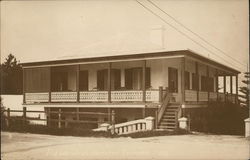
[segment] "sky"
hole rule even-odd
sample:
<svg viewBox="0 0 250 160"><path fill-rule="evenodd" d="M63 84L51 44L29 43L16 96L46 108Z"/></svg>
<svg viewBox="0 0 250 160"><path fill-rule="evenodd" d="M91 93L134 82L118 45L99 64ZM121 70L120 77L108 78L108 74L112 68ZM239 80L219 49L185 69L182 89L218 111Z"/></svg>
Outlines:
<svg viewBox="0 0 250 160"><path fill-rule="evenodd" d="M146 0L104 0L97 0L55 1L50 0L44 1L1 1L1 63L9 53L14 54L20 62L40 61L83 57L128 54L156 51L166 51L188 49L236 69L242 72L246 71L249 52L249 23L248 19L249 9L248 0L157 0L150 0L162 9L165 13L162 12ZM162 18L161 19L143 7L140 3Z"/></svg>

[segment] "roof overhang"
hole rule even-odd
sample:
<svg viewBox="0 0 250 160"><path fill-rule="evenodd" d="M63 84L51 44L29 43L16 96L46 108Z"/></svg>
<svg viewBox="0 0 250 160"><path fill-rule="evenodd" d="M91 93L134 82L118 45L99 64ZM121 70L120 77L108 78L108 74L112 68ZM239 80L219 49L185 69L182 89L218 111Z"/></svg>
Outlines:
<svg viewBox="0 0 250 160"><path fill-rule="evenodd" d="M225 70L231 72L235 74L239 74L241 72L237 70L206 57L200 55L190 50L178 50L176 51L155 52L146 53L130 54L125 55L107 56L100 57L86 58L69 59L61 60L44 61L36 62L21 63L22 67L25 68L45 67L52 66L74 65L81 64L101 63L116 62L128 61L147 60L151 59L170 58L176 58L187 57L195 59Z"/></svg>

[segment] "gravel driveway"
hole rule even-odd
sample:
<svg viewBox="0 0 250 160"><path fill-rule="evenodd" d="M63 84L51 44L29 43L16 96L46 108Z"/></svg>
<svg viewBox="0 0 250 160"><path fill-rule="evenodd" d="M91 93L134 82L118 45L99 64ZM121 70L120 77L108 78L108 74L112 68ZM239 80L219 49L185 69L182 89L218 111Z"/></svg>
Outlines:
<svg viewBox="0 0 250 160"><path fill-rule="evenodd" d="M197 134L193 135L163 136L159 137L143 138L134 139L130 138L89 138L81 137L59 136L54 136L34 134L11 133L7 132L1 132L1 158L4 160L61 160L96 159L171 159L227 159L225 160L234 159L249 159L249 141L242 137L238 136L226 136Z"/></svg>

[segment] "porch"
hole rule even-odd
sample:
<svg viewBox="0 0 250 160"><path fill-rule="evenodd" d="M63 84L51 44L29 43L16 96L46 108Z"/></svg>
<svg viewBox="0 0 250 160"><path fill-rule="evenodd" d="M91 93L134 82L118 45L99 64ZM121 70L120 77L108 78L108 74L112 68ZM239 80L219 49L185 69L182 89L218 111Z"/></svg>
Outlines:
<svg viewBox="0 0 250 160"><path fill-rule="evenodd" d="M24 80L23 81L24 95L23 104L42 104L46 103L51 104L76 103L114 103L132 103L142 103L140 104L152 103L156 106L162 103L162 99L167 91L171 94L170 103L191 104L207 103L211 101L229 101L237 104L238 86L238 72L230 68L194 54L192 58L191 52L185 53L179 54L172 54L166 57L165 53L159 53L159 57L151 56L145 54L144 57L137 58L133 56L129 56L126 60L121 57L113 57L106 61L107 58L96 61L87 60L82 62L72 60L68 63L58 61L31 66L24 66Z"/></svg>

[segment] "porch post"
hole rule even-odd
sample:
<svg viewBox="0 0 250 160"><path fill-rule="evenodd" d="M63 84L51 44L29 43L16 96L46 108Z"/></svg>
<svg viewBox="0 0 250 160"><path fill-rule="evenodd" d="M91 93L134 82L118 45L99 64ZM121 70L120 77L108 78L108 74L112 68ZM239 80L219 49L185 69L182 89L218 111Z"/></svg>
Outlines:
<svg viewBox="0 0 250 160"><path fill-rule="evenodd" d="M207 76L207 80L209 79L209 66L208 65L206 66L206 76ZM207 93L208 93L208 102L209 102L209 99L210 97L209 97L209 93L210 91L209 90L211 89L207 87ZM208 84L206 84L208 86ZM208 81L207 82L208 82Z"/></svg>
<svg viewBox="0 0 250 160"><path fill-rule="evenodd" d="M238 103L238 73L236 76L236 101L235 99L237 105Z"/></svg>
<svg viewBox="0 0 250 160"><path fill-rule="evenodd" d="M182 94L181 98L182 96L181 103L184 104L185 102L185 58L183 58L185 57L181 58L181 96Z"/></svg>
<svg viewBox="0 0 250 160"><path fill-rule="evenodd" d="M199 85L200 87L199 80L199 71L198 62L195 62L195 69L196 75L198 78L198 82L197 87L198 85L197 90L197 103L199 100Z"/></svg>
<svg viewBox="0 0 250 160"><path fill-rule="evenodd" d="M49 77L48 80L49 78L49 88L48 86L49 90L49 103L51 103L51 82L52 84L51 80L52 82L51 75L51 67L49 67L49 75L48 73Z"/></svg>
<svg viewBox="0 0 250 160"><path fill-rule="evenodd" d="M145 102L146 102L146 60L143 60L142 75L142 86L143 96L142 99L143 97L142 101Z"/></svg>
<svg viewBox="0 0 250 160"><path fill-rule="evenodd" d="M226 76L224 74L223 79L224 91L225 101L225 103L227 99L226 90Z"/></svg>
<svg viewBox="0 0 250 160"><path fill-rule="evenodd" d="M23 69L23 104L27 103L26 102L25 93L26 86L25 85L25 78L26 80L25 75L25 69Z"/></svg>
<svg viewBox="0 0 250 160"><path fill-rule="evenodd" d="M112 65L110 61L108 64L108 78L107 82L108 80L108 86L107 84L108 90L108 102L111 103L111 69Z"/></svg>
<svg viewBox="0 0 250 160"><path fill-rule="evenodd" d="M215 87L217 95L217 102L218 100L219 94L218 81L218 70L216 68L216 75L215 79L216 77L215 82Z"/></svg>
<svg viewBox="0 0 250 160"><path fill-rule="evenodd" d="M230 75L230 92L231 96L233 92L232 81L232 75Z"/></svg>
<svg viewBox="0 0 250 160"><path fill-rule="evenodd" d="M76 84L77 98L77 103L81 102L80 101L80 97L79 88L79 74L80 70L80 66L78 63L77 67L76 76Z"/></svg>

